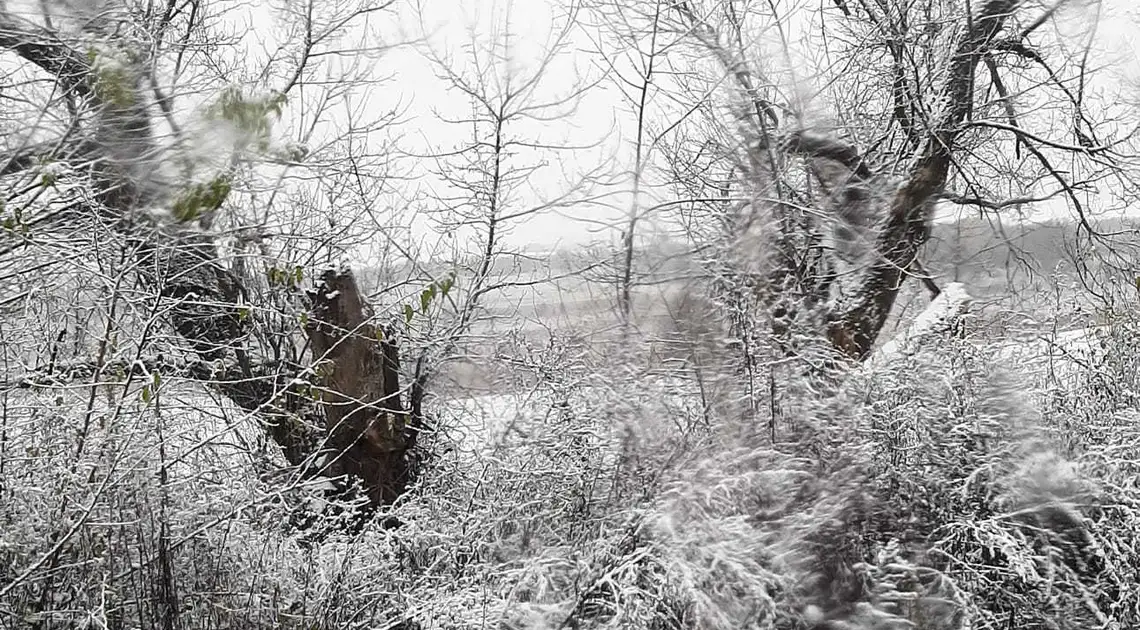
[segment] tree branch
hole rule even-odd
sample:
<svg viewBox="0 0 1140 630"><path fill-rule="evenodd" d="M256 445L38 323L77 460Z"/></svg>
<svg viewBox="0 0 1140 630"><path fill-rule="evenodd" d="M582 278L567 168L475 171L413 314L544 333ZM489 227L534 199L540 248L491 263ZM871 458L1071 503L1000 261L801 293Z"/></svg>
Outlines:
<svg viewBox="0 0 1140 630"><path fill-rule="evenodd" d="M53 75L70 92L82 97L94 96L90 81L91 67L85 56L64 43L57 35L30 22L14 16L8 12L0 10L0 48L8 49Z"/></svg>
<svg viewBox="0 0 1140 630"><path fill-rule="evenodd" d="M879 258L866 273L859 288L850 295L841 296L832 309L828 333L833 345L850 357L861 360L868 356L895 302L907 269L911 267L919 249L929 237L935 197L941 193L947 180L956 142L971 109L974 96L974 75L979 61L1013 12L1020 4L1020 0L987 0L975 15L970 18L965 32L955 47L946 82L941 91L946 107L908 178L895 194L888 209L887 221L875 243Z"/></svg>
<svg viewBox="0 0 1140 630"><path fill-rule="evenodd" d="M970 205L992 210L1000 210L1005 208L1036 203L1049 200L1060 194L1064 194L1065 190L1059 190L1045 196L1037 197L1017 197L999 201L993 201L974 196L973 197L951 192L944 192L937 196L939 200L960 205Z"/></svg>
<svg viewBox="0 0 1140 630"><path fill-rule="evenodd" d="M1105 145L1094 146L1072 145L1050 140L1036 135L1015 124L1008 124L983 120L973 120L963 124L965 128L976 127L989 128L1013 133L1018 139L1031 140L1037 143L1057 149L1071 152L1093 154L1109 151L1110 147Z"/></svg>
<svg viewBox="0 0 1140 630"><path fill-rule="evenodd" d="M854 147L833 138L804 131L799 131L786 135L781 142L781 148L786 152L814 158L828 159L844 166L861 181L867 181L873 177L873 173L858 150Z"/></svg>

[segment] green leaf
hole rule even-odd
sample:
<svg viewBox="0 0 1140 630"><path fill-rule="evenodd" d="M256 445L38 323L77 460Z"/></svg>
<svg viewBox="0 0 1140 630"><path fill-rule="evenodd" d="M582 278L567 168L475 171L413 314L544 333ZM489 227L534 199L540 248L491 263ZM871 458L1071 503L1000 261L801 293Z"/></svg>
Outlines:
<svg viewBox="0 0 1140 630"><path fill-rule="evenodd" d="M308 325L309 321L309 316L308 312L302 312L300 316L300 322L303 327Z"/></svg>
<svg viewBox="0 0 1140 630"><path fill-rule="evenodd" d="M253 136L252 141L262 152L268 148L268 140L272 127L270 118L280 118L287 99L285 95L276 93L258 98L245 95L240 86L231 86L223 91L217 101L207 109L207 116L227 120L240 130Z"/></svg>
<svg viewBox="0 0 1140 630"><path fill-rule="evenodd" d="M294 279L294 283L299 285L303 279L303 271L302 267L298 265L299 266L295 266L293 277Z"/></svg>
<svg viewBox="0 0 1140 630"><path fill-rule="evenodd" d="M238 322L244 322L249 318L250 314L250 307L243 306L238 308Z"/></svg>
<svg viewBox="0 0 1140 630"><path fill-rule="evenodd" d="M420 298L421 312L426 313L432 298L432 293L431 289L424 289L421 293Z"/></svg>
<svg viewBox="0 0 1140 630"><path fill-rule="evenodd" d="M151 390L149 385L144 385L141 392L141 397L144 404L149 404L152 397Z"/></svg>
<svg viewBox="0 0 1140 630"><path fill-rule="evenodd" d="M441 281L439 285L441 293L445 298L453 286L455 278L454 272L446 278Z"/></svg>
<svg viewBox="0 0 1140 630"><path fill-rule="evenodd" d="M410 323L414 314L414 310L412 306L406 303L403 308L404 312L404 317L406 325Z"/></svg>
<svg viewBox="0 0 1140 630"><path fill-rule="evenodd" d="M180 223L195 220L204 213L211 213L220 208L232 190L232 179L227 175L221 175L207 182L196 184L181 193L175 201L172 207L172 214Z"/></svg>
<svg viewBox="0 0 1140 630"><path fill-rule="evenodd" d="M123 109L127 108L134 104L135 98L134 87L126 69L117 65L113 61L109 64L98 63L98 55L93 60L93 71L94 77L92 88L98 99L104 103Z"/></svg>
<svg viewBox="0 0 1140 630"><path fill-rule="evenodd" d="M154 389L157 391L161 383L161 376L159 372L154 372L152 378Z"/></svg>

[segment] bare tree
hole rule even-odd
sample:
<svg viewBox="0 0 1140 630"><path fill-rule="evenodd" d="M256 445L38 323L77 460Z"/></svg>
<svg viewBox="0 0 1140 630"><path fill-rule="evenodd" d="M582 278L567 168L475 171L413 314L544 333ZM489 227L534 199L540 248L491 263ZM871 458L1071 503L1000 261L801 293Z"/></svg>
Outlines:
<svg viewBox="0 0 1140 630"><path fill-rule="evenodd" d="M438 317L421 319L416 338L428 347L434 371L447 362L461 359L462 352L492 346L504 335L526 325L518 320L519 297L532 288L549 286L578 271L553 272L544 254L527 252L511 240L542 219L590 201L607 166L606 162L574 164L575 158L597 147L593 132L571 139L558 136L563 130L549 127L551 122L571 119L584 94L599 83L578 75L570 54L578 7L571 4L564 15L555 15L537 58L522 58L512 13L491 11L491 26L472 27L466 54L454 57L432 46L429 25L420 23L426 41L419 48L442 84L461 106L433 106L434 123L457 132L439 144L419 149L412 156L423 163L425 216L435 234L444 235L428 259L454 261L452 269L430 268L422 261L415 263L428 289L424 299L435 299L432 287L442 281L450 290ZM558 171L552 163L570 162L555 183L540 187L530 180L550 180ZM421 8L417 13L421 17L429 13Z"/></svg>
<svg viewBox="0 0 1140 630"><path fill-rule="evenodd" d="M943 199L1001 207L1062 195L1086 225L1084 207L1077 194L1089 179L1070 180L1053 162L1066 154L1086 164L1091 177L1111 175L1120 156L1091 132L1085 107L1068 89L1033 41L1063 2L1035 11L1028 4L1011 0L991 0L967 12L950 3L927 2L903 8L883 3L846 4L843 13L823 14L825 22L840 21L842 32L852 33L851 58L859 72L832 66L835 75L807 79L835 89L828 97L837 106L836 117L853 142L811 128L799 100L783 98L781 88L753 59L764 58L748 48L748 34L758 21L782 35L788 15L735 2L708 4L682 2L673 7L674 29L689 33L710 54L734 88L730 108L735 134L711 139L740 174L740 195L751 200L739 209L746 222L739 230L759 229L763 237L742 239L734 248L753 262L752 283L759 308L788 349L793 327L823 332L833 348L858 361L870 355L907 277L920 277L935 296L939 290L920 264L920 252L930 235L936 204ZM1017 200L991 200L947 191L951 181L979 191L978 179L992 163L981 154L986 146L1014 148L1033 157L1034 165L1012 173ZM1030 101L1034 89L1061 93L1083 141L1049 139L1027 128L1041 113L1017 113L1015 100ZM1055 181L1056 190L1033 194L1043 176ZM1030 86L1025 63L1037 68L1040 87ZM1027 94L1014 98L1007 86L1014 82ZM879 73L884 49L888 66Z"/></svg>
<svg viewBox="0 0 1140 630"><path fill-rule="evenodd" d="M646 218L646 197L647 177L656 143L652 135L655 117L653 107L654 94L661 90L659 74L671 44L667 39L676 36L665 31L663 21L669 8L662 2L628 5L605 2L595 2L588 5L592 19L582 22L588 37L598 37L594 44L612 85L621 95L632 119L632 163L629 174L628 206L620 234L619 259L617 283L617 308L623 324L628 330L633 310L634 268L640 223Z"/></svg>
<svg viewBox="0 0 1140 630"><path fill-rule="evenodd" d="M204 177L171 177L158 129L166 127L175 144L191 142L179 121L175 89L183 88L178 78L191 70L184 66L215 16L196 4L135 13L133 6L112 4L93 14L63 9L78 31L63 30L59 16L44 15L38 22L9 11L0 12L0 45L51 81L52 90L38 106L68 122L63 130L43 141L26 142L3 158L11 204L21 207L3 251L13 257L32 242L20 232L51 240L85 223L123 238L122 256L133 282L149 295L160 322L177 332L191 352L183 357L146 354L116 369L130 371L143 364L149 372L170 371L205 382L261 421L287 461L310 474L359 480L373 505L390 503L403 493L410 476L408 452L414 442L415 422L408 410L419 407L403 386L395 338L375 323L350 271L333 268L314 280L315 289L301 293L304 269L270 261L267 291L260 291L253 270L240 258L228 260L220 254L212 228L219 210L234 198L247 161L241 150L269 151L271 123L314 71L314 58L360 17L384 8L386 4L326 7L308 3L294 16L302 37L280 87L261 98L241 88L221 88L209 114L235 136L234 153ZM265 254L264 224L241 230L239 221L237 246L260 243ZM98 380L112 367L102 351L95 362L72 367ZM286 172L303 156L294 149L277 158ZM67 164L61 173L40 170L45 163ZM276 292L278 305L250 301ZM304 359L300 334L307 336L310 359ZM170 73L176 83L167 86L159 77ZM303 327L297 321L298 309L305 311ZM29 188L27 173L39 178Z"/></svg>

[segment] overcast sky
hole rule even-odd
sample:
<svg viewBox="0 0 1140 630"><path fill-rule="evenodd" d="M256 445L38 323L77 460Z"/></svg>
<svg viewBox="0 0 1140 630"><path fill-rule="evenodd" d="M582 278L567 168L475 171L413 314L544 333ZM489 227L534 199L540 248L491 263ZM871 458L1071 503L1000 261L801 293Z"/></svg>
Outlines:
<svg viewBox="0 0 1140 630"><path fill-rule="evenodd" d="M502 66L512 75L525 77L533 73L565 11L565 0L401 0L389 11L373 14L357 24L359 31L379 34L389 47L382 55L363 59L373 76L389 78L366 89L356 99L367 104L363 117L396 108L403 112L403 124L394 130L403 149L418 154L445 152L462 145L470 136L469 126L443 124L440 118L464 118L470 114L470 100L450 87L425 52L431 51L461 73L470 70L471 50L486 51L489 43L511 33L510 51ZM611 161L608 171L619 173L632 167L632 116L614 88L605 81L584 94L559 120L518 123L512 127L515 137L537 140L547 145L590 145L576 151L522 150L513 159L519 164L548 163L530 174L506 211L526 209L573 186L578 173ZM1087 90L1090 99L1098 99L1104 107L1130 108L1140 90L1140 39L1137 35L1137 8L1132 0L1074 0L1058 20L1061 29L1070 33L1070 50L1077 50L1087 39L1094 16L1098 16L1091 66L1106 66ZM779 34L773 30L759 34L758 42L770 52L766 65L783 69L781 80L793 83L811 122L814 106L827 117L825 104L810 97L815 90L811 67L833 62L822 57L821 19L838 19L830 0L775 0L774 6L786 19L780 20L789 44L786 57ZM628 198L614 196L607 204L594 203L531 216L508 235L511 243L543 247L617 238L616 226L628 208ZM601 70L591 40L575 30L567 49L546 72L535 97L546 99L598 78ZM233 30L246 33L244 66L255 70L284 43L271 8L277 0L259 0L231 13ZM405 195L446 191L438 181L422 172L433 164L432 160L408 161L421 171L414 182L401 182ZM10 9L38 10L31 0L9 0ZM645 203L668 198L668 190L650 190ZM331 134L344 123L333 116L326 129ZM96 0L85 0L72 6L98 8ZM335 5L316 2L318 13ZM1029 13L1040 12L1030 1ZM285 136L297 130L282 129ZM290 7L304 4L289 0Z"/></svg>
<svg viewBox="0 0 1140 630"><path fill-rule="evenodd" d="M400 13L403 35L410 40L422 35L421 26L427 26L425 45L460 62L473 39L483 43L506 28L515 35L513 62L524 75L542 55L542 47L563 5L559 0L468 0L443 2L436 0L422 3L419 16L409 2ZM1107 65L1086 92L1106 105L1134 99L1140 70L1138 61L1137 9L1131 0L1104 0L1099 9L1089 1L1060 14L1059 27L1071 35L1070 49L1076 50L1086 39L1093 16L1099 14L1090 66ZM446 90L446 85L422 56L422 47L407 46L390 51L382 61L391 68L397 90L391 93L409 104L410 125L423 143L422 147L446 147L454 128L437 123L439 110L461 113L464 103ZM568 120L558 123L558 129L573 130L575 140L597 140L602 133L604 142L601 151L615 156L627 168L631 162L628 138L623 132L631 127L631 119L614 90L603 84L584 99ZM834 12L826 1L777 1L777 10L807 18L787 21L792 66L788 76L803 84L800 94L812 93L811 64L827 62L819 57L819 19ZM566 214L549 214L534 218L513 236L516 240L544 244L582 242L599 237L598 224L618 222L625 208L590 207ZM587 75L596 62L584 54L564 58L548 85L549 90L564 89L575 76ZM533 178L537 191L557 189L560 183L555 172L541 172ZM574 45L585 50L591 47L587 39L576 34ZM768 33L770 47L780 45L776 33ZM586 152L577 157L599 154ZM830 7L821 14L820 6Z"/></svg>

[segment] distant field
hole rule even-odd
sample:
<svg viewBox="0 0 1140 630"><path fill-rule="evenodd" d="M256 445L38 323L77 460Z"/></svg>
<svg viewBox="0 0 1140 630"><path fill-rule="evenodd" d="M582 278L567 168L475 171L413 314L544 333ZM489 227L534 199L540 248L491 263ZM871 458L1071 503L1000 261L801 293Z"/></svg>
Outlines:
<svg viewBox="0 0 1140 630"><path fill-rule="evenodd" d="M996 322L1010 316L1002 311L1033 313L1055 305L1058 298L1075 297L1080 280L1074 269L1073 225L1057 223L999 227L978 219L937 225L924 253L923 263L937 282L962 282ZM578 253L555 253L547 266L499 272L502 280L536 284L504 289L488 307L497 321L583 330L616 323L616 288L610 284L567 276L590 261ZM634 302L638 321L651 327L668 321L668 302L701 285L685 279L700 272L680 248L660 248L638 252L639 270ZM1102 269L1098 274L1119 276L1114 281L1130 286L1138 273L1126 263L1135 261L1140 238L1124 234L1116 238L1122 255L1115 270ZM911 281L902 296L900 314L923 308L928 298L917 282ZM1104 232L1120 232L1135 229L1134 225L1116 221L1097 224Z"/></svg>
<svg viewBox="0 0 1140 630"><path fill-rule="evenodd" d="M997 227L985 221L969 220L953 224L938 224L924 254L924 265L938 283L961 282L975 299L968 331L980 340L1024 339L1097 324L1095 304L1090 304L1072 263L1074 225L1058 223ZM475 347L502 342L506 333L518 334L536 344L545 344L552 337L604 346L618 338L615 285L574 273L595 261L581 252L555 252L546 262L501 268L496 279L526 285L503 288L486 304L486 315L473 330ZM680 248L660 247L638 253L640 283L634 291L635 320L639 333L650 340L676 331L675 313L681 297L688 292L700 292L701 283L688 278L698 271ZM930 297L918 281L909 281L900 295L892 320L884 331L884 339L894 334L928 305ZM450 366L454 382L484 390L496 381L487 372L487 363L476 348L476 357ZM1140 240L1126 235L1118 238L1122 255L1115 270L1104 269L1099 279L1114 274L1118 286L1131 286L1134 276L1126 261L1137 260L1132 249ZM1105 232L1122 232L1135 227L1120 221L1097 224Z"/></svg>

